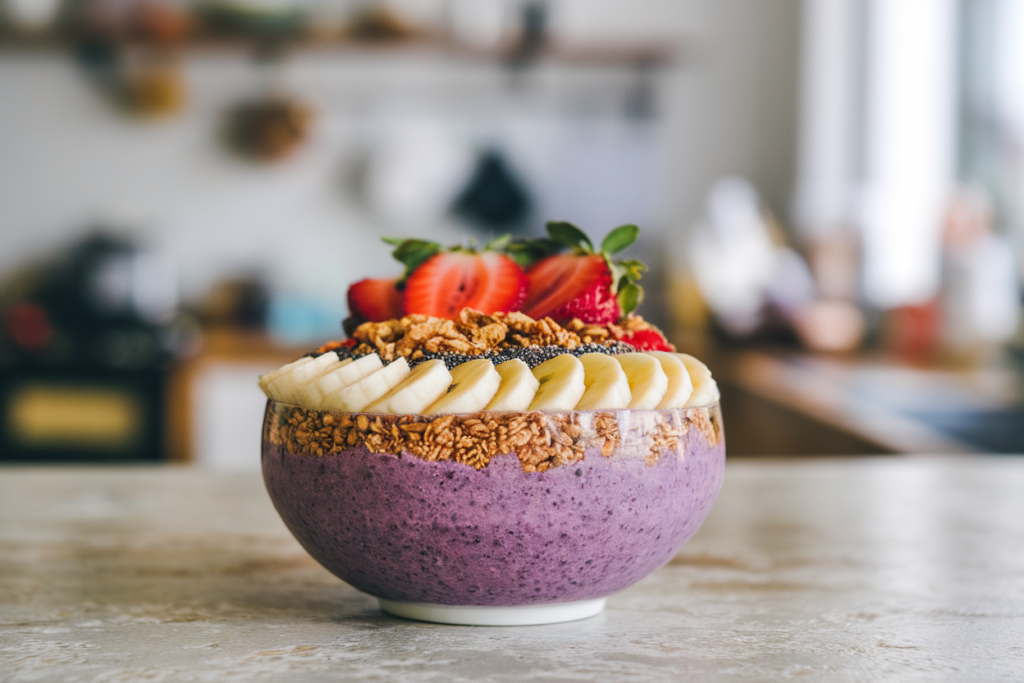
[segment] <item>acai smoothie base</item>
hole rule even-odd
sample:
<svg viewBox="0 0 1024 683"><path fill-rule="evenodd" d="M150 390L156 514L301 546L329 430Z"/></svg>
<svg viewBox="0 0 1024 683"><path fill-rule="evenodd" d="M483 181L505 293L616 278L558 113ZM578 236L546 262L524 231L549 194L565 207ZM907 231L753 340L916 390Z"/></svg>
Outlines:
<svg viewBox="0 0 1024 683"><path fill-rule="evenodd" d="M718 406L660 411L599 411L592 413L436 416L335 415L270 403L263 452L263 468L268 490L284 521L313 557L355 588L378 598L386 611L416 618L415 607L434 606L427 620L475 623L436 611L447 606L470 609L524 607L561 610L581 606L599 612L606 598L663 566L698 528L721 487L725 452ZM482 426L495 433L530 416L516 434L539 432L541 447L511 446L510 431L492 454ZM431 425L443 442L461 432L462 446L428 450L421 446ZM459 461L476 448L484 452L487 461Z"/></svg>

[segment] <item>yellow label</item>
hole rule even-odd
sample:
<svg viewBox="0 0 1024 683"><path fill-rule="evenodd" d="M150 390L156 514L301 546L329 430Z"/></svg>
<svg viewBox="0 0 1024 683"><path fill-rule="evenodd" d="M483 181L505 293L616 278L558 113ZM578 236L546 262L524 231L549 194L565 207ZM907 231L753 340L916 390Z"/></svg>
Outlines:
<svg viewBox="0 0 1024 683"><path fill-rule="evenodd" d="M124 448L132 445L142 429L142 412L130 394L108 389L39 385L28 385L13 393L8 416L12 436L23 444L36 447L73 446L92 448Z"/></svg>

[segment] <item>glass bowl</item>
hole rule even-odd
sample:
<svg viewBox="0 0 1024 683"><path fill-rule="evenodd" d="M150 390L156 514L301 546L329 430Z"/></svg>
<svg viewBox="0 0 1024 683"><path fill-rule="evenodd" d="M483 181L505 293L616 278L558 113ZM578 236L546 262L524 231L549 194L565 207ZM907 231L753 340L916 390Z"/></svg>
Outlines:
<svg viewBox="0 0 1024 683"><path fill-rule="evenodd" d="M671 410L627 410L544 412L487 412L458 415L388 415L331 413L270 401L266 407L262 444L262 469L267 490L282 519L304 548L329 571L356 588L377 598L383 610L402 617L442 623L497 625L552 623L589 617L601 612L608 596L635 583L668 562L700 526L718 495L724 474L725 445L719 405Z"/></svg>

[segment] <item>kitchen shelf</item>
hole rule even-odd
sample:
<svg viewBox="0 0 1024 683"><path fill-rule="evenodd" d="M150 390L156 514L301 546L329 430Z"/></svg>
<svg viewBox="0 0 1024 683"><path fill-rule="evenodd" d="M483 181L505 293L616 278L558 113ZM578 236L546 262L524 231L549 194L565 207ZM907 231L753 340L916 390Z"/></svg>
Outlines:
<svg viewBox="0 0 1024 683"><path fill-rule="evenodd" d="M441 37L424 36L405 39L381 40L356 40L348 38L303 38L283 40L277 43L256 37L200 35L178 43L167 44L133 39L117 42L117 46L130 52L145 51L172 51L182 54L252 53L268 45L279 45L291 53L309 53L359 59L370 57L406 58L414 60L427 56L452 62L489 63L500 66L532 66L543 65L563 67L648 69L672 66L679 60L678 47L669 43L636 45L574 46L551 43L527 55L517 55L515 43L506 43L494 49L478 49ZM60 34L30 36L0 31L0 54L65 51L73 50L75 43L73 36Z"/></svg>

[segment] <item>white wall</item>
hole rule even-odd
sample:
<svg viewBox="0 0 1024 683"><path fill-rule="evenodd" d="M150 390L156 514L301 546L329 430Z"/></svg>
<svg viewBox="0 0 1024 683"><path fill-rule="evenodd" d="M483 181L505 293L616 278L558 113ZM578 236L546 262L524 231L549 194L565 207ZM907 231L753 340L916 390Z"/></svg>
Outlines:
<svg viewBox="0 0 1024 683"><path fill-rule="evenodd" d="M866 109L865 174L861 203L865 293L870 304L882 309L930 301L940 289L941 227L955 172L956 144L956 3L952 0L908 0L899 3L873 0L869 14Z"/></svg>
<svg viewBox="0 0 1024 683"><path fill-rule="evenodd" d="M770 210L787 219L795 180L797 135L801 1L797 0L722 0L714 2L687 1L687 61L676 77L671 98L673 150L670 195L674 220L673 229L679 236L686 232L700 214L706 194L716 180L726 175L741 175L757 185Z"/></svg>
<svg viewBox="0 0 1024 683"><path fill-rule="evenodd" d="M800 0L649 0L638 2L565 0L555 6L555 26L569 42L671 40L683 45L681 67L659 79L662 123L652 126L622 125L616 108L635 83L629 72L541 73L518 92L495 68L464 64L449 70L429 61L304 55L289 67L292 85L312 101L320 114L310 143L291 160L269 167L256 166L227 155L217 143L219 116L228 105L254 92L257 74L237 55L199 54L188 59L189 104L182 114L166 121L133 121L110 108L64 55L0 54L0 275L80 232L90 218L121 217L142 221L144 237L177 258L186 297L195 297L223 273L259 266L285 291L325 293L342 310L343 288L355 278L390 271L389 256L376 239L383 233L428 234L445 241L459 238L459 229L439 222L389 227L369 215L343 191L343 168L389 117L459 117L463 144L475 144L491 135L514 143L517 163L543 190L540 211L589 222L606 219L596 232L626 220L638 221L673 242L695 220L708 187L721 175L742 174L760 186L771 208L784 213L793 187ZM580 169L591 169L613 192L590 193L579 186Z"/></svg>

